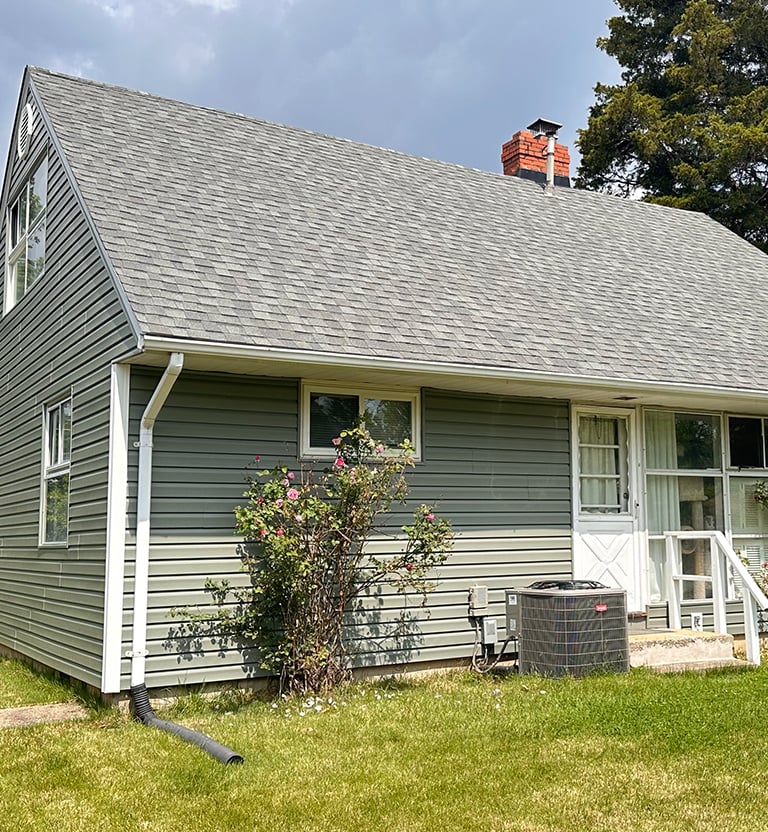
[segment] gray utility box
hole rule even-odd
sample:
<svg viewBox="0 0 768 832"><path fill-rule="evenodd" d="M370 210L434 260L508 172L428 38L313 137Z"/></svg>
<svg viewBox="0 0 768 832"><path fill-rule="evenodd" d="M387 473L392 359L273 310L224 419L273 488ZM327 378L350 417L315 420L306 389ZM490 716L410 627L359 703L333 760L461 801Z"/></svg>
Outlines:
<svg viewBox="0 0 768 832"><path fill-rule="evenodd" d="M629 653L626 596L625 590L609 589L536 589L526 588L506 590L506 612L507 636L517 635L520 672L555 677L567 675L578 676L597 671L629 672Z"/></svg>

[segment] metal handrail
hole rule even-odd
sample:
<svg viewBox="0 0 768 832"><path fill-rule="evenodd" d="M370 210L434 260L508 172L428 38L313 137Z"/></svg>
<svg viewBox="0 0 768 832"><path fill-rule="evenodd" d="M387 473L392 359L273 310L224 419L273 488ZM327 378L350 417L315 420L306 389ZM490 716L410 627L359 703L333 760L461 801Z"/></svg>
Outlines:
<svg viewBox="0 0 768 832"><path fill-rule="evenodd" d="M726 564L742 581L742 598L744 611L745 643L747 660L758 666L761 661L758 617L759 611L768 609L768 597L758 585L723 533L716 530L698 531L686 530L682 531L669 531L664 533L667 565L666 574L666 588L669 601L670 626L674 629L681 629L681 586L684 581L711 581L715 632L727 634L726 609L726 583L729 573ZM680 540L709 540L712 576L683 574L680 547Z"/></svg>

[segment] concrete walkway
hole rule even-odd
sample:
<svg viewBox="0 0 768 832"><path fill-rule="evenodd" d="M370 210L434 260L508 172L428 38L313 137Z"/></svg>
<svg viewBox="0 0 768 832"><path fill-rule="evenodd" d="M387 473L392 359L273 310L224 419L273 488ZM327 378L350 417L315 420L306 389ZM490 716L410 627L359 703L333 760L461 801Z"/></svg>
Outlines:
<svg viewBox="0 0 768 832"><path fill-rule="evenodd" d="M87 719L88 713L85 708L74 702L60 703L19 707L14 708L0 709L0 729L9 728L25 727L45 723L55 723L74 720Z"/></svg>

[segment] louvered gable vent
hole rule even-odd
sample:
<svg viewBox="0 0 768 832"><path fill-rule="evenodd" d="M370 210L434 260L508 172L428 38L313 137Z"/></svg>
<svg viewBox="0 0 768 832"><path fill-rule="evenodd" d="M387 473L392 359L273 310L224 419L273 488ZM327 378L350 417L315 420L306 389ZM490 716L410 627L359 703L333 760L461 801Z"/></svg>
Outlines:
<svg viewBox="0 0 768 832"><path fill-rule="evenodd" d="M24 158L28 153L35 124L35 111L31 103L27 103L22 111L17 134L17 150L19 158Z"/></svg>

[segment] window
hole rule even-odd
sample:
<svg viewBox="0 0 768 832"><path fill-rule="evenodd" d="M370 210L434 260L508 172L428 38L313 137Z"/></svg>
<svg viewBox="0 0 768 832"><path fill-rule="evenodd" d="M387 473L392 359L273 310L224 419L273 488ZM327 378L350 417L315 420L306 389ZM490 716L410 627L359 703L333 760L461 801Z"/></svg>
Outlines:
<svg viewBox="0 0 768 832"><path fill-rule="evenodd" d="M729 466L733 468L764 468L768 467L767 461L766 440L767 439L765 421L762 417L743 417L729 416L728 421Z"/></svg>
<svg viewBox="0 0 768 832"><path fill-rule="evenodd" d="M629 512L628 459L627 430L626 417L584 415L579 417L578 432L579 462L579 503L581 512L591 514L620 514Z"/></svg>
<svg viewBox="0 0 768 832"><path fill-rule="evenodd" d="M374 439L390 447L397 447L406 439L410 440L418 452L418 395L377 390L366 391L351 389L341 389L321 384L305 384L303 388L303 421L302 454L333 455L333 441L343 430L353 427L357 419L362 417L366 427Z"/></svg>
<svg viewBox="0 0 768 832"><path fill-rule="evenodd" d="M46 408L45 419L45 438L41 520L41 544L65 544L67 540L69 501L70 462L72 438L72 408L71 399Z"/></svg>
<svg viewBox="0 0 768 832"><path fill-rule="evenodd" d="M764 417L728 416L728 455L732 540L734 548L743 558L748 559L751 570L758 571L764 562L768 561L768 513L755 502L753 495L754 487L760 479L765 478L755 470L768 468L768 426Z"/></svg>
<svg viewBox="0 0 768 832"><path fill-rule="evenodd" d="M696 531L725 530L723 483L721 468L721 440L720 417L716 415L661 411L645 411L646 491L649 544L651 601L656 602L664 598L666 562L663 534L669 531ZM710 574L709 545L707 538L682 540L681 547L683 571L687 574ZM683 599L697 600L709 596L712 590L701 582L686 582L683 587Z"/></svg>
<svg viewBox="0 0 768 832"><path fill-rule="evenodd" d="M27 180L11 205L7 218L8 244L6 303L5 308L9 309L21 299L35 281L42 275L45 265L45 236L48 170L47 159L43 159Z"/></svg>

